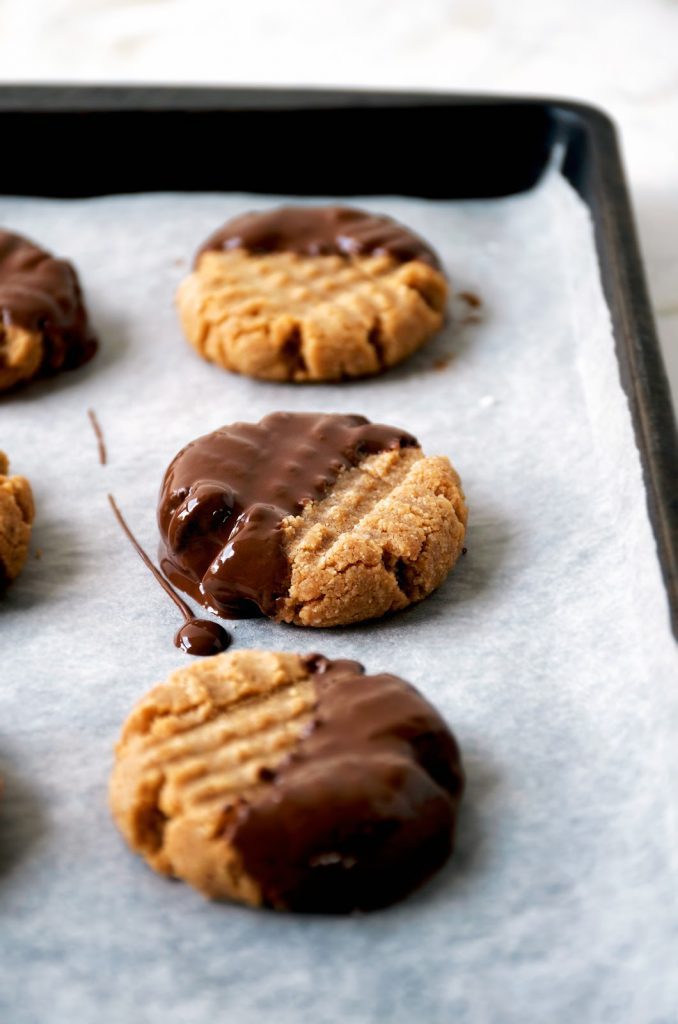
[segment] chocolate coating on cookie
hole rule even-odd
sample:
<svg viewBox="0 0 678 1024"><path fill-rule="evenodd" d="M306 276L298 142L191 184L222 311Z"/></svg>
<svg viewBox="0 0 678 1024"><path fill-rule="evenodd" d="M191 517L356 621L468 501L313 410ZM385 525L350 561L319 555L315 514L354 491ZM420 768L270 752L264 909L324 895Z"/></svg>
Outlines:
<svg viewBox="0 0 678 1024"><path fill-rule="evenodd" d="M198 259L203 252L241 248L253 254L280 252L292 252L306 256L340 255L344 257L386 255L401 263L419 260L439 270L440 262L434 250L412 231L388 217L342 206L311 207L301 206L287 206L267 211L251 212L230 220L210 237L198 252Z"/></svg>
<svg viewBox="0 0 678 1024"><path fill-rule="evenodd" d="M268 793L243 808L225 836L241 857L245 872L259 884L265 905L301 911L338 912L381 907L404 896L444 863L452 851L456 814L465 784L458 747L448 728L434 708L410 685L390 674L364 675L364 667L356 661L331 661L318 655L306 659L318 697L312 728L286 762L274 773Z"/></svg>
<svg viewBox="0 0 678 1024"><path fill-rule="evenodd" d="M289 583L289 568L283 546L281 524L285 517L298 514L306 503L320 499L343 470L358 464L362 458L381 451L418 445L414 436L391 426L372 424L363 416L279 412L268 415L257 424L239 423L221 428L190 443L175 458L166 472L159 499L158 520L161 536L159 556L162 569L171 582L213 610L227 617L246 617L261 613L272 616Z"/></svg>
<svg viewBox="0 0 678 1024"><path fill-rule="evenodd" d="M43 346L42 362L34 376L47 376L62 370L73 369L87 362L95 354L97 342L90 328L76 272L69 262L59 259L22 237L0 229L0 327L16 326L41 334Z"/></svg>

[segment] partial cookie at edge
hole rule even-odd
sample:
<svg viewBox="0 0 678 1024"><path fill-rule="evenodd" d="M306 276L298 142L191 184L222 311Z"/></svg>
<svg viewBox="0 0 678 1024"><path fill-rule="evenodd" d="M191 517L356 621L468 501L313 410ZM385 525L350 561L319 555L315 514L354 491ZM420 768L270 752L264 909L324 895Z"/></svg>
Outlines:
<svg viewBox="0 0 678 1024"><path fill-rule="evenodd" d="M92 358L97 348L97 341L90 327L77 273L69 261L57 258L22 236L0 229L0 393L25 385L36 379L79 367Z"/></svg>
<svg viewBox="0 0 678 1024"><path fill-rule="evenodd" d="M9 476L9 463L6 455L0 450L0 593L19 575L26 561L34 515L34 504L30 483L22 476Z"/></svg>

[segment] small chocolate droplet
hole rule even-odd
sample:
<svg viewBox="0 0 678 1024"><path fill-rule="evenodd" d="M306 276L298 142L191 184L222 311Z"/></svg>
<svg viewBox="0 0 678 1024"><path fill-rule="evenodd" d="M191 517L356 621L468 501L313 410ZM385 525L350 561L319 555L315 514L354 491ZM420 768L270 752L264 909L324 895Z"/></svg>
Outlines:
<svg viewBox="0 0 678 1024"><path fill-rule="evenodd" d="M227 649L231 642L231 638L227 631L218 623L203 619L189 619L180 627L175 636L174 644L188 654L205 657L217 654Z"/></svg>

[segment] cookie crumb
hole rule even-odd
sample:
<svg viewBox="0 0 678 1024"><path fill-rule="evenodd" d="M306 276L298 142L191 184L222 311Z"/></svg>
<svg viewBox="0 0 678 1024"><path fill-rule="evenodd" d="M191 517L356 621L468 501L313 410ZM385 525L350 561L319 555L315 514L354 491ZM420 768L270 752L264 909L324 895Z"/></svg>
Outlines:
<svg viewBox="0 0 678 1024"><path fill-rule="evenodd" d="M452 317L454 321L462 326L480 322L482 319L482 309L483 305L482 300L478 295L470 291L461 291L454 294L452 300Z"/></svg>

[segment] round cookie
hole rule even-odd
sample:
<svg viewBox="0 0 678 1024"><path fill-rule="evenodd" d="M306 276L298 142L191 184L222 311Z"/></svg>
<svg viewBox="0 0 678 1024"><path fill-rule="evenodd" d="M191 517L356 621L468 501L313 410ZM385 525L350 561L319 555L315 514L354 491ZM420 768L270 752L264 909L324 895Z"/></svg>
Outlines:
<svg viewBox="0 0 678 1024"><path fill-rule="evenodd" d="M21 476L9 476L9 463L6 455L0 450L0 594L18 576L26 561L31 532L31 527L34 517L34 506L32 492L29 482Z"/></svg>
<svg viewBox="0 0 678 1024"><path fill-rule="evenodd" d="M406 895L445 862L452 849L456 814L465 783L457 744L439 714L412 686L390 674L367 676L358 662L257 651L237 651L192 664L171 674L135 707L123 728L110 785L110 805L114 819L131 848L142 855L155 870L185 880L209 897L298 911L339 912L380 907Z"/></svg>
<svg viewBox="0 0 678 1024"><path fill-rule="evenodd" d="M19 235L0 229L0 393L36 378L49 376L61 371L79 367L94 355L98 344L90 329L76 272L70 263L53 256Z"/></svg>
<svg viewBox="0 0 678 1024"><path fill-rule="evenodd" d="M344 625L382 616L424 598L442 583L463 549L467 512L459 478L446 457L425 457L415 438L400 429L371 423L363 416L280 412L267 415L258 424L237 423L192 441L174 458L165 475L159 501L160 565L171 582L220 616L239 617L264 614L279 621L318 627Z"/></svg>
<svg viewBox="0 0 678 1024"><path fill-rule="evenodd" d="M202 357L229 370L262 379L300 382L344 379L376 374L408 357L442 326L447 295L446 280L434 251L416 235L390 218L344 207L288 207L246 214L228 222L200 248L192 273L181 283L176 300L185 336Z"/></svg>

